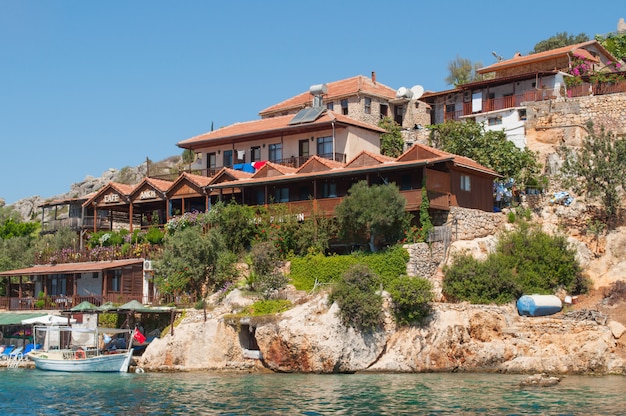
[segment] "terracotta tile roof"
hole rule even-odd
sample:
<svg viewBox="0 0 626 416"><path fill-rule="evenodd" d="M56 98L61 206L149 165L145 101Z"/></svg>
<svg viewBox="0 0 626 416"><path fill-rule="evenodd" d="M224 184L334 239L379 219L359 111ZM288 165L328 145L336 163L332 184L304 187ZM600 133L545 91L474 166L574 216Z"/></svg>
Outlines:
<svg viewBox="0 0 626 416"><path fill-rule="evenodd" d="M401 162L407 162L415 160L427 160L431 161L442 160L452 160L455 165L460 166L490 174L496 176L500 176L496 171L484 166L469 158L457 155L447 152L422 144L416 143L396 159Z"/></svg>
<svg viewBox="0 0 626 416"><path fill-rule="evenodd" d="M115 182L110 182L109 184L111 188L113 188L119 192L120 194L125 195L127 196L131 194L134 189L135 189L136 185L132 185L119 183Z"/></svg>
<svg viewBox="0 0 626 416"><path fill-rule="evenodd" d="M248 140L256 136L263 137L267 137L270 133L278 137L281 133L288 134L290 130L296 130L301 129L303 125L317 127L321 130L334 121L348 125L352 125L364 128L373 131L384 133L384 129L356 120L344 115L335 113L331 111L325 111L314 121L306 124L288 125L294 116L290 115L237 123L181 141L177 145L183 148L191 148L195 146L209 144L225 139L235 139L239 138Z"/></svg>
<svg viewBox="0 0 626 416"><path fill-rule="evenodd" d="M597 60L583 48L593 45L599 49L613 60L616 60L600 43L595 40L562 47L524 56L517 54L511 59L501 61L479 69L475 72L482 74L497 71L506 68L514 67L556 58L576 53L577 54L581 54L594 60Z"/></svg>
<svg viewBox="0 0 626 416"><path fill-rule="evenodd" d="M392 162L397 160L391 157L372 152L371 151L363 150L347 163L345 167L348 168L360 166L369 166Z"/></svg>
<svg viewBox="0 0 626 416"><path fill-rule="evenodd" d="M143 182L146 183L150 184L152 186L156 189L163 192L167 191L171 186L173 183L173 181L147 177L148 178L144 178ZM141 184L140 183L137 187L141 186Z"/></svg>
<svg viewBox="0 0 626 416"><path fill-rule="evenodd" d="M307 173L323 171L339 168L345 166L341 163L333 160L320 157L318 155L314 155L307 160L297 171L298 174L303 173Z"/></svg>
<svg viewBox="0 0 626 416"><path fill-rule="evenodd" d="M296 173L297 169L290 167L270 162L267 163L253 175L252 174L252 179L257 178L264 178L268 177L279 176Z"/></svg>
<svg viewBox="0 0 626 416"><path fill-rule="evenodd" d="M226 167L222 169L224 173L229 175L233 177L233 178L242 179L249 178L253 176L253 174L248 172L246 172L239 170Z"/></svg>
<svg viewBox="0 0 626 416"><path fill-rule="evenodd" d="M179 178L171 185L170 189L178 182L182 180L187 180L191 182L200 187L205 187L211 183L212 177L210 177L183 172Z"/></svg>
<svg viewBox="0 0 626 416"><path fill-rule="evenodd" d="M6 271L0 272L0 276L28 276L53 274L94 272L109 269L127 266L135 264L141 264L144 260L137 258L133 259L118 260L106 261L87 262L77 263L69 263L50 265L39 265L27 268Z"/></svg>
<svg viewBox="0 0 626 416"><path fill-rule="evenodd" d="M394 99L396 95L396 90L378 82L374 82L370 77L360 75L354 77L332 82L326 84L328 88L327 94L324 97L324 102L328 102L350 96L360 94L365 94L373 96L377 96L389 99ZM279 103L262 110L258 115L265 116L274 113L280 112L312 106L312 102L313 96L308 91L285 100Z"/></svg>
<svg viewBox="0 0 626 416"><path fill-rule="evenodd" d="M219 184L219 188L224 188L275 182L297 180L319 177L344 176L354 172L383 171L406 167L430 165L437 163L451 162L458 166L482 172L495 177L501 176L493 170L479 164L471 159L453 154L417 143L396 159L370 152L364 151L359 154L373 160L378 160L382 162L374 165L361 164L340 166L325 170L302 170L306 163L298 171L288 175L255 175L251 178L239 181L229 181Z"/></svg>
<svg viewBox="0 0 626 416"><path fill-rule="evenodd" d="M98 197L100 195L110 189L114 190L119 194L123 196L127 197L131 195L135 189L137 185L131 185L114 182L111 181L103 187L96 192L91 194L90 198L83 203L82 206L87 206L93 203Z"/></svg>

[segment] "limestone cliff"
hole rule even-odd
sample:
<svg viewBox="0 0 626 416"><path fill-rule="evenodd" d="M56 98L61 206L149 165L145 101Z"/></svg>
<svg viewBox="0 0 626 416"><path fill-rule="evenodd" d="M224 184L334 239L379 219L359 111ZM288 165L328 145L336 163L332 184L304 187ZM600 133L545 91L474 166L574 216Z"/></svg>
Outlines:
<svg viewBox="0 0 626 416"><path fill-rule="evenodd" d="M298 305L269 322L259 322L254 328L241 325L221 313L231 312L230 308L217 307L205 322L202 311L188 311L188 316L175 329L174 337L168 335L152 343L137 363L147 371L218 370L258 371L264 369L280 372L313 372L318 373L380 371L407 372L456 371L571 374L626 374L626 364L618 342L625 328L614 321L602 322L586 319L568 319L565 315L529 318L519 316L513 306L492 306L434 303L431 318L422 326L396 328L391 318L387 319L384 329L372 334L362 334L342 325L337 315L337 305L328 305L324 294L309 297L303 294ZM250 358L249 352L242 344L243 331L253 331L260 359ZM236 290L232 296L240 296Z"/></svg>

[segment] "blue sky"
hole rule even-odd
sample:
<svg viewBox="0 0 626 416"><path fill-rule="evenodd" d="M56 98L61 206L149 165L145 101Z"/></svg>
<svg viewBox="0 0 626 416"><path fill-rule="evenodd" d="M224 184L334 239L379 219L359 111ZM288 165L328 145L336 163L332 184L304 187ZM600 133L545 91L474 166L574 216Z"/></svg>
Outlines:
<svg viewBox="0 0 626 416"><path fill-rule="evenodd" d="M448 63L458 56L488 65L494 62L492 50L509 59L516 51L526 54L536 43L560 32L593 36L615 31L620 17L626 17L623 0L598 2L597 7L584 8L577 2L526 1L522 2L484 1L330 1L168 1L0 0L0 144L0 196L9 204L36 194L46 199L70 191L70 185L89 176L100 176L106 169L140 165L147 157L155 161L183 152L174 144L185 139L231 123L257 119L260 110L306 90L312 85L376 72L378 81L395 89L419 84L434 91L450 88L444 80L448 73Z"/></svg>

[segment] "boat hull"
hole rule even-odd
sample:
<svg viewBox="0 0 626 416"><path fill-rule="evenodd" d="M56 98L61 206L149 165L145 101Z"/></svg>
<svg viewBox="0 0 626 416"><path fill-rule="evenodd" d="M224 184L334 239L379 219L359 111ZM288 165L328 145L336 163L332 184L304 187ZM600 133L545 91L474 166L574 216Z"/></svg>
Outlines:
<svg viewBox="0 0 626 416"><path fill-rule="evenodd" d="M127 372L132 358L132 348L129 351L122 354L110 354L78 359L64 359L50 358L43 354L36 356L31 355L31 359L35 362L35 367L40 370L51 371L74 372Z"/></svg>

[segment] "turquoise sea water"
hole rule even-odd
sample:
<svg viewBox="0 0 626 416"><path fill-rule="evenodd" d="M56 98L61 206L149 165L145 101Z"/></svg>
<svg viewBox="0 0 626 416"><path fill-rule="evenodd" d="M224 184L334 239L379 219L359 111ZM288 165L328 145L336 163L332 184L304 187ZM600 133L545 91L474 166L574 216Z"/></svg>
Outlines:
<svg viewBox="0 0 626 416"><path fill-rule="evenodd" d="M617 415L626 413L626 377L614 376L595 377L583 376L567 376L559 385L548 388L521 388L517 385L526 376L492 374L379 374L327 375L179 373L79 374L58 373L27 369L1 369L0 374L0 414L5 415L207 415L396 415L400 414L431 415L476 414L511 415Z"/></svg>

